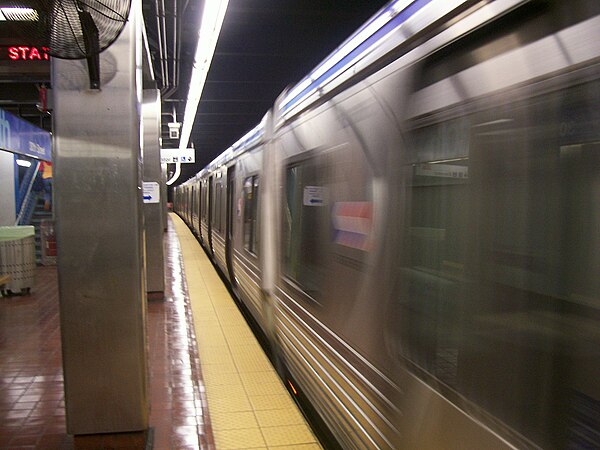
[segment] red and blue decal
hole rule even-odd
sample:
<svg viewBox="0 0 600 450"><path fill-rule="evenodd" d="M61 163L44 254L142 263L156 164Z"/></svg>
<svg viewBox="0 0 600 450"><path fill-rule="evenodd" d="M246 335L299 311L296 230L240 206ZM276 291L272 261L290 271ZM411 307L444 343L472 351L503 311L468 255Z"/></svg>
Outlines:
<svg viewBox="0 0 600 450"><path fill-rule="evenodd" d="M372 202L338 202L333 206L332 215L332 222L334 230L333 241L340 245L365 251L369 251L371 247L371 234L373 218L373 207Z"/></svg>

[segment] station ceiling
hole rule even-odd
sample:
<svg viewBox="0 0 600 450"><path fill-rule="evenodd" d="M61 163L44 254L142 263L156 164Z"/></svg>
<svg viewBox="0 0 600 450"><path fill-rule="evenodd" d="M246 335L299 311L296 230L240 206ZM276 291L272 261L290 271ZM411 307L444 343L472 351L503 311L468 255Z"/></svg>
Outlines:
<svg viewBox="0 0 600 450"><path fill-rule="evenodd" d="M385 0L230 0L221 33L196 116L190 140L196 149L196 164L183 164L180 182L184 181L198 171L257 124L285 88L296 83L346 39L351 34L385 4ZM167 122L182 121L196 42L197 31L204 0L143 0L142 5L157 87L162 93L163 147L178 147L178 141L168 139ZM43 83L50 85L49 64L42 62L33 70L33 66L25 67L23 62L15 69L15 63L3 59L0 63L0 106L47 129L51 129L51 113L41 113L36 106L39 101L38 87ZM7 22L0 22L0 45L13 41L19 30Z"/></svg>

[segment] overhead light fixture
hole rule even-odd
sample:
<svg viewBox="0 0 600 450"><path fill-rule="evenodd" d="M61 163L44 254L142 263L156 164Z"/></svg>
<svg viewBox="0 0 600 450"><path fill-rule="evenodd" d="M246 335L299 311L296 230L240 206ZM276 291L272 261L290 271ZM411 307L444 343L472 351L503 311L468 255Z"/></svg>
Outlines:
<svg viewBox="0 0 600 450"><path fill-rule="evenodd" d="M37 11L35 9L23 7L2 7L0 10L0 21L37 21L39 18Z"/></svg>
<svg viewBox="0 0 600 450"><path fill-rule="evenodd" d="M186 149L188 145L198 106L216 46L223 22L228 4L228 0L206 0L204 6L200 28L198 34L198 41L195 54L191 78L184 115L183 123L179 145L179 149Z"/></svg>
<svg viewBox="0 0 600 450"><path fill-rule="evenodd" d="M228 0L205 0L202 15L201 24L198 32L198 36L191 77L180 136L179 149L187 149L196 114L203 89L214 53L224 19L228 4ZM176 170L173 176L167 181L167 185L171 185L177 180L180 175L181 171L180 163L176 163Z"/></svg>
<svg viewBox="0 0 600 450"><path fill-rule="evenodd" d="M16 162L16 164L22 167L26 167L27 168L31 167L32 164L31 161L21 159L17 159Z"/></svg>

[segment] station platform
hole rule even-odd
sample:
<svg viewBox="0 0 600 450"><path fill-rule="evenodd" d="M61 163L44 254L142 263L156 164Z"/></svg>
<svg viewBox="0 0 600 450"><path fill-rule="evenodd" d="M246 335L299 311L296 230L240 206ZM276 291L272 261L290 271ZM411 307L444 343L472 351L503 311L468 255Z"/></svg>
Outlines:
<svg viewBox="0 0 600 450"><path fill-rule="evenodd" d="M67 434L64 402L58 296L57 271L55 267L37 267L35 286L28 296L0 297L0 449L218 449L282 449L313 450L321 447L255 338L219 276L196 239L178 216L170 214L165 241L165 264L166 282L164 299L148 301L148 322L150 429L144 433L124 433L74 437Z"/></svg>

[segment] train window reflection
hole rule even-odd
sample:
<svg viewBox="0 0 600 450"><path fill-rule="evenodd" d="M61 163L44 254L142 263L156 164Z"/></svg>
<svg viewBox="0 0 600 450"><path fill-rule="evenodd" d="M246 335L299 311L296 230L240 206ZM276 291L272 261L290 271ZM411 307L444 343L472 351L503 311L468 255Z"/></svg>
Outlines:
<svg viewBox="0 0 600 450"><path fill-rule="evenodd" d="M244 182L244 248L248 251L254 254L258 254L258 238L259 234L257 217L258 219L259 184L259 180L258 176L252 176L246 178Z"/></svg>
<svg viewBox="0 0 600 450"><path fill-rule="evenodd" d="M223 189L222 188L222 183L218 182L215 185L215 200L213 205L214 207L213 212L214 210L213 217L213 225L216 231L222 232L222 210L224 210L222 202L224 201L222 193Z"/></svg>
<svg viewBox="0 0 600 450"><path fill-rule="evenodd" d="M206 183L202 180L200 183L200 211L201 217L205 222L207 219L207 204L208 204L206 195L207 189Z"/></svg>
<svg viewBox="0 0 600 450"><path fill-rule="evenodd" d="M316 159L311 159L300 164L289 166L286 171L285 204L283 216L283 270L285 275L299 285L303 291L315 300L319 300L321 296L325 271L325 253L328 243L329 218L328 209L322 204L315 204L309 200L314 198L307 194L323 184L325 179L322 172L326 170L323 165L319 166Z"/></svg>
<svg viewBox="0 0 600 450"><path fill-rule="evenodd" d="M401 352L425 376L432 376L544 448L568 448L572 443L599 442L586 423L600 424L600 393L592 387L600 376L600 276L600 201L600 126L600 83L594 82L541 96L493 107L462 117L411 131L412 146L409 220L404 235L408 250L404 255L396 296L398 302L395 318Z"/></svg>

